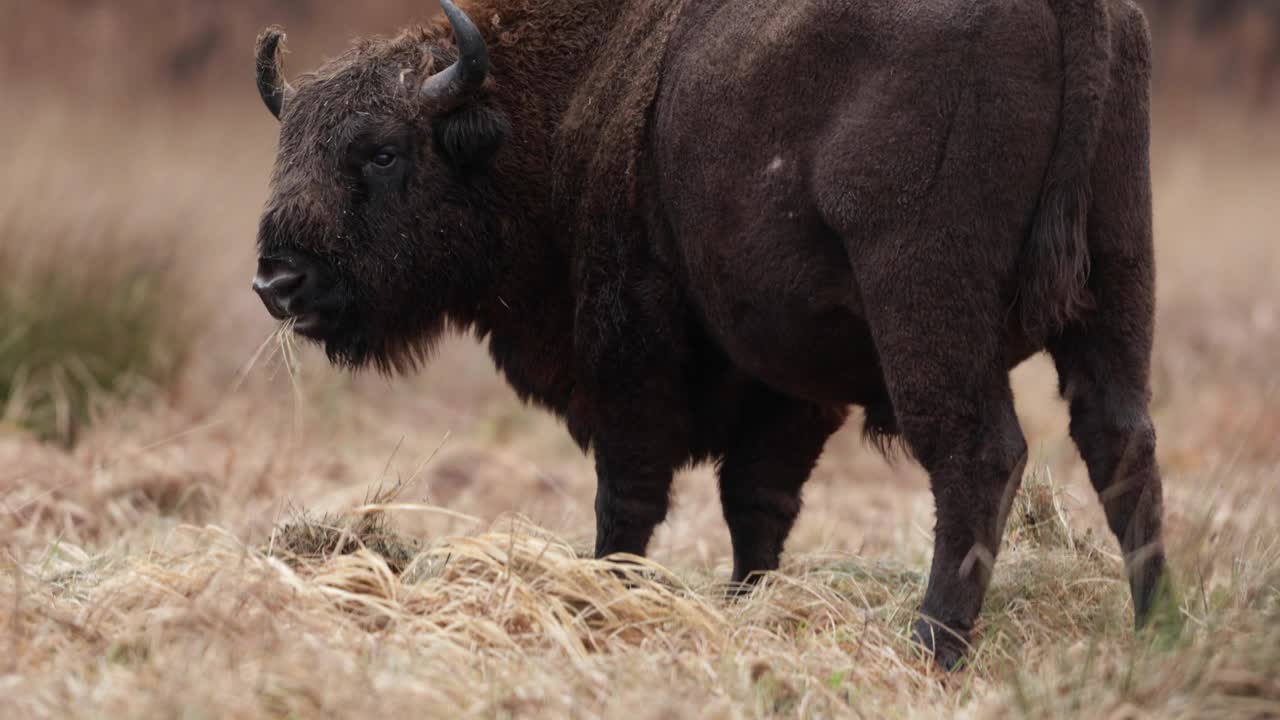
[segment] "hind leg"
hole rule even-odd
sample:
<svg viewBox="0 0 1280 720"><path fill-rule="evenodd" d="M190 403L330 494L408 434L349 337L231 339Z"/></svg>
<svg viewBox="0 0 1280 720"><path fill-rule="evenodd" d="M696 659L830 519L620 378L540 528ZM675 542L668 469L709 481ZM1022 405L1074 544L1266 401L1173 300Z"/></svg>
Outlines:
<svg viewBox="0 0 1280 720"><path fill-rule="evenodd" d="M944 668L954 668L962 659L989 583L1011 501L1020 483L1027 449L1015 412L1007 371L1003 362L1003 319L998 288L985 285L971 273L952 273L932 266L925 257L908 258L917 277L928 274L927 284L906 286L893 274L877 285L867 285L868 308L873 308L872 329L898 426L911 453L928 471L936 509L934 553L920 619L912 634Z"/></svg>
<svg viewBox="0 0 1280 720"><path fill-rule="evenodd" d="M936 513L934 553L920 618L913 630L913 638L933 653L937 662L948 670L957 666L965 653L976 618L980 612L992 574L1012 499L1019 488L1026 459L1026 445L1014 411L1007 376L984 383L980 393L969 397L963 410L940 413L920 410L931 398L910 390L900 393L904 433L911 449L929 472Z"/></svg>
<svg viewBox="0 0 1280 720"><path fill-rule="evenodd" d="M1148 620L1166 576L1162 531L1162 485L1155 459L1155 434L1149 411L1149 374L1154 321L1154 267L1148 123L1147 79L1150 68L1145 26L1139 13L1132 9L1115 23L1116 60L1108 119L1092 172L1093 197L1089 220L1089 241L1092 269L1088 286L1096 308L1048 344L1058 369L1062 394L1070 402L1071 433L1087 465L1090 478L1103 503L1109 526L1119 541L1124 555L1139 625Z"/></svg>
<svg viewBox="0 0 1280 720"><path fill-rule="evenodd" d="M1162 540L1162 484L1154 456L1155 434L1148 410L1144 353L1115 335L1104 321L1087 335L1070 333L1054 344L1052 353L1058 368L1063 395L1070 403L1070 432L1088 468L1089 477L1103 505L1109 526L1120 542L1133 597L1137 624L1142 625L1149 617L1165 574L1165 558Z"/></svg>
<svg viewBox="0 0 1280 720"><path fill-rule="evenodd" d="M777 569L783 546L801 507L801 490L818 459L827 440L844 420L844 410L825 408L783 396L762 388L742 415L745 421L725 454L719 472L722 507L731 535L734 559L732 581L737 584L754 582L762 572Z"/></svg>
<svg viewBox="0 0 1280 720"><path fill-rule="evenodd" d="M1116 195L1099 196L1090 230L1094 261L1089 285L1097 307L1085 318L1048 343L1057 367L1062 394L1070 405L1070 432L1087 466L1090 479L1104 507L1109 526L1118 539L1125 559L1139 626L1148 619L1165 573L1165 557L1162 542L1162 484L1155 458L1155 433L1149 410L1149 373L1152 345L1154 302L1149 205L1140 202L1128 218L1114 215ZM1141 178L1131 184L1141 189Z"/></svg>

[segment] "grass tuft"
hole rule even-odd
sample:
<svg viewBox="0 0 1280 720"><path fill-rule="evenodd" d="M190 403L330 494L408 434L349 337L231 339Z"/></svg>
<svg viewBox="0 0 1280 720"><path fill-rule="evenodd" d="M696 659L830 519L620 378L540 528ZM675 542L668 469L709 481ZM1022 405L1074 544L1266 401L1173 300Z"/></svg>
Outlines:
<svg viewBox="0 0 1280 720"><path fill-rule="evenodd" d="M331 515L315 518L303 513L274 532L267 548L270 555L284 559L296 567L311 563L323 563L337 556L350 555L363 551L371 553L381 559L393 573L400 575L406 570L421 549L421 542L397 534L382 515L374 513L353 516Z"/></svg>
<svg viewBox="0 0 1280 720"><path fill-rule="evenodd" d="M191 338L171 285L172 265L168 260L144 255L131 257L127 250L103 244L87 252L57 251L30 252L21 257L12 247L17 241L11 228L0 237L0 265L22 268L18 277L0 288L0 408L2 423L28 430L44 440L73 446L84 427L97 416L104 400L135 397L164 388L173 380L191 349Z"/></svg>
<svg viewBox="0 0 1280 720"><path fill-rule="evenodd" d="M1007 525L1005 540L1011 543L1023 543L1046 549L1076 549L1077 541L1062 502L1064 490L1056 485L1048 468L1044 466L1036 466L1025 477L1011 508Z"/></svg>

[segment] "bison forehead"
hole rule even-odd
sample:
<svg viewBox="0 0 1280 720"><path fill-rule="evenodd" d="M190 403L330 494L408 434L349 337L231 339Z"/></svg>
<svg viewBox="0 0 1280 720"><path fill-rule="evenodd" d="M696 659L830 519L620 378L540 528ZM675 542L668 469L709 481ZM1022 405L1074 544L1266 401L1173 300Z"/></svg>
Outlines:
<svg viewBox="0 0 1280 720"><path fill-rule="evenodd" d="M395 92L399 83L398 74L386 82L353 84L343 88L335 88L333 84L317 83L300 87L294 99L287 108L280 129L278 167L282 170L304 170L333 169L341 162L348 146L364 134L393 130L413 121L415 109L403 92Z"/></svg>
<svg viewBox="0 0 1280 720"><path fill-rule="evenodd" d="M297 92L283 119L282 140L300 136L320 141L326 146L343 139L341 131L347 126L393 119L409 120L415 116L420 105L415 92L423 77L451 62L451 50L443 49L427 30L419 28L389 39L383 38L362 41L341 55L327 62L316 71L302 75L296 85Z"/></svg>
<svg viewBox="0 0 1280 720"><path fill-rule="evenodd" d="M401 82L402 67L381 66L374 68L359 68L350 73L326 79L315 79L300 83L283 120L285 130L331 131L339 126L370 117L398 117L410 114L414 110L408 86Z"/></svg>

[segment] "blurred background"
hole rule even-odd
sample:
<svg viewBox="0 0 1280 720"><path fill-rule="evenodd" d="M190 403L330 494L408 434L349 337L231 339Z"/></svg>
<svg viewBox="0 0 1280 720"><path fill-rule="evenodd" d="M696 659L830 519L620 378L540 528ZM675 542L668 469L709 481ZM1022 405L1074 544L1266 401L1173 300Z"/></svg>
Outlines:
<svg viewBox="0 0 1280 720"><path fill-rule="evenodd" d="M56 531L86 541L155 516L215 522L251 537L271 526L285 500L323 509L357 502L380 478L415 478L414 497L487 519L513 509L575 537L590 537L593 482L590 467L553 419L521 406L494 374L486 355L466 337L449 342L429 369L413 378L348 377L329 370L314 349L300 348L296 357L269 338L274 326L248 287L254 268L254 232L273 157L277 125L261 105L252 80L252 46L258 30L275 22L289 30L288 73L306 71L362 33L387 33L435 14L434 2L381 0L353 3L310 0L6 0L0 28L0 464L5 502L24 509L5 523L35 539ZM1280 3L1275 0L1145 0L1156 44L1155 164L1160 301L1155 400L1172 511L1216 482L1224 462L1253 489L1270 483L1277 463L1276 359L1280 357L1280 253L1277 234L1280 159ZM930 506L923 479L909 463L888 464L858 441L856 424L834 440L808 493L810 505L791 547L805 549L927 548ZM1050 364L1037 359L1016 374L1020 408L1037 461L1074 489L1085 518L1100 519L1070 443ZM706 469L684 477L676 515L659 537L655 553L713 567L727 563L727 537Z"/></svg>

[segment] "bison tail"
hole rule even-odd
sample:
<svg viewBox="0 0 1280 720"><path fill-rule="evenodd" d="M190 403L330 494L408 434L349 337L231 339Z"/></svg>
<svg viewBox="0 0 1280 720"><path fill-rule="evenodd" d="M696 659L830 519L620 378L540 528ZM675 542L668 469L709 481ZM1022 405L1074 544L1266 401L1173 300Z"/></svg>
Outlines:
<svg viewBox="0 0 1280 720"><path fill-rule="evenodd" d="M1029 337L1046 338L1077 318L1089 307L1090 300L1086 285L1090 268L1087 233L1090 198L1090 172L1099 138L1110 81L1111 61L1110 20L1106 0L1049 0L1058 18L1063 62L1063 86L1058 135L1043 185L1038 208L1021 258L1019 300L1021 325Z"/></svg>

